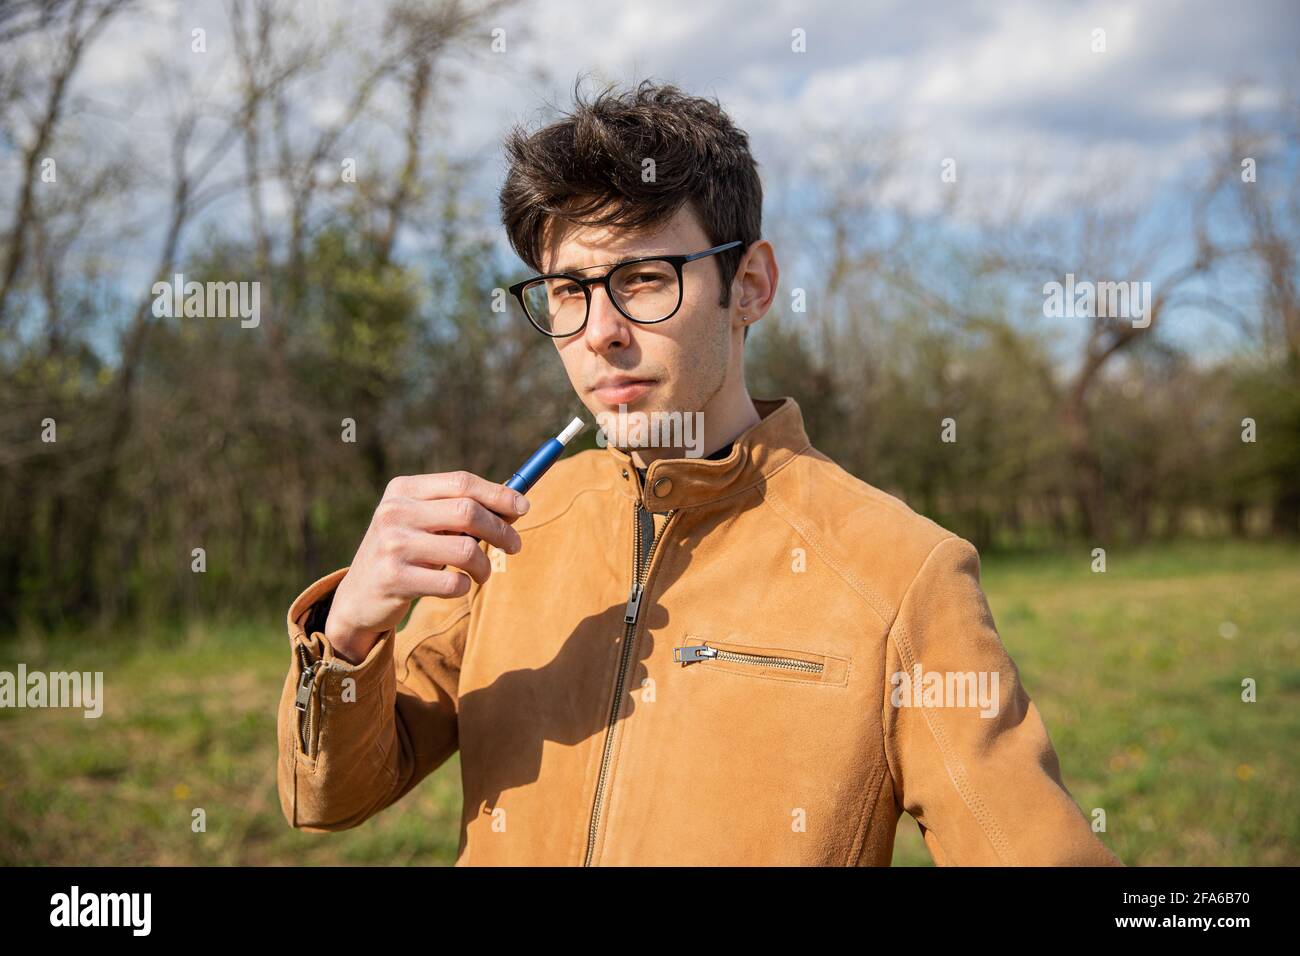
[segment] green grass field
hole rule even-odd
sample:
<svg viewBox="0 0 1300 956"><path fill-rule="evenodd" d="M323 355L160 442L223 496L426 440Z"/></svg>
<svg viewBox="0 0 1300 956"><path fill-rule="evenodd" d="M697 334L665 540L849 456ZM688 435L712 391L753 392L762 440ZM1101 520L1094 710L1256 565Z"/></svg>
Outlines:
<svg viewBox="0 0 1300 956"><path fill-rule="evenodd" d="M1298 865L1300 855L1300 549L1277 545L1191 543L1130 552L1111 550L1106 574L1092 574L1087 548L1071 554L990 556L983 561L983 579L999 630L1048 726L1069 788L1081 808L1107 810L1105 841L1129 865ZM288 661L288 646L278 618L253 624L105 637L8 638L0 642L0 669L104 671L106 708L101 719L85 720L77 710L0 710L0 864L451 864L458 840L459 770L454 758L400 802L352 832L304 835L286 826L275 791L275 709ZM931 863L913 821L901 818L894 863L919 866ZM1241 702L1241 681L1249 676L1257 682L1258 703ZM191 812L205 809L207 832L192 833Z"/></svg>

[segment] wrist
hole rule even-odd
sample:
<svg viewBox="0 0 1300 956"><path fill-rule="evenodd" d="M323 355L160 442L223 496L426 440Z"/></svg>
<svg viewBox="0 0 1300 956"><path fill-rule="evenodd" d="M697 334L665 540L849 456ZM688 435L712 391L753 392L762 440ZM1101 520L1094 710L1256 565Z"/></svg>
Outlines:
<svg viewBox="0 0 1300 956"><path fill-rule="evenodd" d="M363 661L382 633L363 630L350 626L343 619L337 619L332 611L323 632L325 637L337 655L352 664L357 664Z"/></svg>

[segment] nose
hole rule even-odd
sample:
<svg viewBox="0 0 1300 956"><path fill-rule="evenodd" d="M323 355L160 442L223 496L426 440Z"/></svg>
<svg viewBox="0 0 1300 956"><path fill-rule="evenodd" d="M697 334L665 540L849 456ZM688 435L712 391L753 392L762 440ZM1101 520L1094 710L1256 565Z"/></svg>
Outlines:
<svg viewBox="0 0 1300 956"><path fill-rule="evenodd" d="M588 319L584 334L584 339L589 350L600 355L615 349L628 347L632 338L631 323L617 308L611 300L603 285L592 284Z"/></svg>

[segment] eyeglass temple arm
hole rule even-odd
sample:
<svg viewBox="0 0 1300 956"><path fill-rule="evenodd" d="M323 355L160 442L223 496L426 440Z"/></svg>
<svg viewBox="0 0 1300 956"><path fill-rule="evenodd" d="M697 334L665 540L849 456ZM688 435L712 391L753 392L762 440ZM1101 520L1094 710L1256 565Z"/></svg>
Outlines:
<svg viewBox="0 0 1300 956"><path fill-rule="evenodd" d="M735 240L719 246L696 253L685 256L683 261L693 261L700 258L718 253L744 243L740 240Z"/></svg>

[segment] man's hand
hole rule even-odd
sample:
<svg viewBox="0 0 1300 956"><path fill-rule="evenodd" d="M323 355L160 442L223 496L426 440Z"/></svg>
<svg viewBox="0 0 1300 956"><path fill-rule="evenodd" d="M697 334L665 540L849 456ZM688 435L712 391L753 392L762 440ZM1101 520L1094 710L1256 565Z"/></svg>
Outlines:
<svg viewBox="0 0 1300 956"><path fill-rule="evenodd" d="M471 534L512 555L521 549L520 535L509 525L528 509L527 499L507 487L464 471L393 478L388 485L350 567L337 588L325 628L325 637L339 655L355 664L364 659L380 636L403 620L413 600L423 596L456 597L469 591L471 577L482 585L491 574L491 564Z"/></svg>

